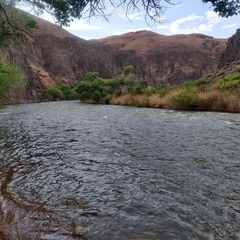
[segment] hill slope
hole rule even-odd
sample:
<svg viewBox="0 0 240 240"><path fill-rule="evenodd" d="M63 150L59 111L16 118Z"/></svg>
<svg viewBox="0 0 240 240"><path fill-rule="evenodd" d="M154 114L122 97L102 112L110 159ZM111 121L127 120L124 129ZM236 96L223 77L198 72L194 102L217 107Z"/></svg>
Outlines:
<svg viewBox="0 0 240 240"><path fill-rule="evenodd" d="M175 85L187 81L192 81L197 79L208 73L217 67L219 60L226 46L227 39L217 39L199 34L167 36L160 35L152 32L144 31L120 35L98 40L87 41L71 34L65 30L47 21L37 18L39 28L31 31L28 43L20 45L18 43L12 44L9 51L1 50L1 58L19 66L23 71L25 75L25 80L26 91L22 94L14 99L15 102L38 101L45 101L47 97L44 87L58 83L76 84L81 81L86 73L91 71L95 71L105 78L121 75L124 67L130 64L134 66L136 77L147 85L155 86L166 85Z"/></svg>

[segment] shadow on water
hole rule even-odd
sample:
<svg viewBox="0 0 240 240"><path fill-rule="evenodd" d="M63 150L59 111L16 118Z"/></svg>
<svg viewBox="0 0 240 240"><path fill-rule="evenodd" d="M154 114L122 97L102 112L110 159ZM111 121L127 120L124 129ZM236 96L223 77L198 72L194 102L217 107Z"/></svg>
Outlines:
<svg viewBox="0 0 240 240"><path fill-rule="evenodd" d="M200 112L187 112L114 106L87 105L72 101L10 106L0 111L0 240L35 240L112 239L164 239L240 239L239 225L240 221L240 201L239 164L240 142L239 137L240 123L239 114L231 114Z"/></svg>

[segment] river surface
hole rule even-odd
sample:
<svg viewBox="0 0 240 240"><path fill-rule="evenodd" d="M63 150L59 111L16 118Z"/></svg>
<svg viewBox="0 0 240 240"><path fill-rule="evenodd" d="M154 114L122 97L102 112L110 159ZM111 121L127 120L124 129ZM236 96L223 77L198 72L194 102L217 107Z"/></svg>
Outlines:
<svg viewBox="0 0 240 240"><path fill-rule="evenodd" d="M146 240L150 239L165 240L210 239L217 240L240 239L240 114L205 112L192 112L103 105L89 105L74 101L44 103L9 106L0 110L0 239L21 240L67 240L78 239L101 240ZM73 233L79 225L85 228L79 235Z"/></svg>

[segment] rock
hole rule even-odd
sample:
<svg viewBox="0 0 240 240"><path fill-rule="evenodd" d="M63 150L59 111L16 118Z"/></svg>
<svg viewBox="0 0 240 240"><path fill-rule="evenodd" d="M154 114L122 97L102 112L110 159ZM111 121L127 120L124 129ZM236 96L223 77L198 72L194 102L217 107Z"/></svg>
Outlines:
<svg viewBox="0 0 240 240"><path fill-rule="evenodd" d="M221 56L226 47L227 39L217 39L201 34L181 34L170 36L166 36L148 31L140 31L138 32L127 33L119 36L109 37L95 41L102 43L111 47L116 50L127 51L132 51L140 57L141 61L139 61L142 70L142 74L137 68L136 74L143 80L146 80L148 84L157 87L161 85L177 85L187 81L192 81L200 78L216 68L219 62Z"/></svg>
<svg viewBox="0 0 240 240"><path fill-rule="evenodd" d="M218 66L217 69L208 76L205 76L208 78L214 80L221 79L228 75L231 75L237 73L235 72L240 72L240 29L238 29L234 35L228 40L227 46L224 52L223 53Z"/></svg>
<svg viewBox="0 0 240 240"><path fill-rule="evenodd" d="M87 209L89 210L85 210L81 212L81 215L84 216L103 216L104 214L101 210L97 209Z"/></svg>
<svg viewBox="0 0 240 240"><path fill-rule="evenodd" d="M77 226L74 231L74 235L77 236L83 236L83 231L87 228L82 226Z"/></svg>
<svg viewBox="0 0 240 240"><path fill-rule="evenodd" d="M232 63L240 60L240 29L237 29L236 33L231 37L229 38L226 49L222 55L221 59L220 60L218 68L221 68L227 65L233 64Z"/></svg>

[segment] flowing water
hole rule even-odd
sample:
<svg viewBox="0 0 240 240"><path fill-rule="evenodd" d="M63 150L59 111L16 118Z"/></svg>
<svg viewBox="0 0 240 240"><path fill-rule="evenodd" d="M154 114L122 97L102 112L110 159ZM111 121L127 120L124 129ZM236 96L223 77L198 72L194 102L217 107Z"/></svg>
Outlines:
<svg viewBox="0 0 240 240"><path fill-rule="evenodd" d="M116 240L135 239L140 240L157 239L161 240L194 239L240 239L240 114L204 112L191 112L129 107L81 104L77 101L67 101L11 106L0 110L0 239L21 240L67 240L78 239L101 240ZM85 228L79 235L73 233L79 225Z"/></svg>

